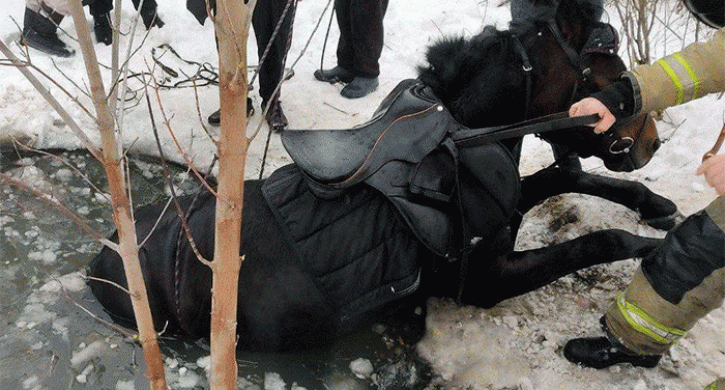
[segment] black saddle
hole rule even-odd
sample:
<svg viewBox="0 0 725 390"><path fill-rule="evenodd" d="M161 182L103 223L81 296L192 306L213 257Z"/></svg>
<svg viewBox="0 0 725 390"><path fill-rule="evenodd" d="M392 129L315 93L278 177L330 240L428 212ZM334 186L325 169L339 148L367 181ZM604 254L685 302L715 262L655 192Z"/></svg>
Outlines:
<svg viewBox="0 0 725 390"><path fill-rule="evenodd" d="M287 131L282 133L283 144L297 166L304 175L309 188L316 197L333 200L359 183L374 188L390 201L418 239L433 252L441 256L455 256L455 252L468 245L452 238L464 236L490 237L508 223L518 201L519 191L519 179L517 166L509 151L497 142L477 142L460 150L453 136L466 128L457 123L428 87L418 80L402 81L383 101L371 120L364 124L348 130L319 130Z"/></svg>
<svg viewBox="0 0 725 390"><path fill-rule="evenodd" d="M416 164L437 147L445 135L459 127L448 111L432 93L430 89L417 80L409 79L402 82L384 99L370 121L350 129L340 130L307 130L287 131L282 133L282 142L287 151L298 166L310 179L333 188L346 188L363 181L387 163L391 161L404 161Z"/></svg>

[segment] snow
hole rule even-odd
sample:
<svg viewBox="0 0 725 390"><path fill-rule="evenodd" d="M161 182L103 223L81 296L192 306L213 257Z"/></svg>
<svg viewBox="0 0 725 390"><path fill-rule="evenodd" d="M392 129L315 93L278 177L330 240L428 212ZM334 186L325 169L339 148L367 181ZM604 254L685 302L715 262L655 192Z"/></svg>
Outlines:
<svg viewBox="0 0 725 390"><path fill-rule="evenodd" d="M529 294L506 301L489 310L458 306L448 300L430 300L427 335L418 346L419 353L431 363L437 375L434 381L446 389L537 389L541 390L632 389L688 390L701 388L725 370L725 308L710 312L653 370L623 366L602 370L583 369L564 360L560 350L569 338L600 334L598 319L616 293L624 287L638 263L636 259L582 271ZM324 15L320 29L311 37L319 16L329 2L305 0L299 2L288 63L295 75L283 85L281 101L293 129L326 128L348 128L369 118L385 95L402 79L415 77L415 66L423 62L424 47L444 35L477 33L485 24L505 28L510 17L507 5L494 0L457 0L444 2L420 0L391 1L385 21L386 40L381 62L380 88L369 96L355 101L340 97L341 86L313 81L312 72L319 67L329 12ZM585 170L641 181L654 191L675 201L685 216L699 211L715 198L715 192L694 172L703 153L710 148L725 120L725 103L714 95L668 110L657 126L665 143L646 168L628 174L607 172L598 160L585 160ZM566 240L593 230L616 227L640 234L660 237L664 234L640 224L634 212L591 196L571 195L551 200L528 214L518 241L519 248L534 248ZM0 145L16 139L39 148L80 148L80 142L17 70L4 65L0 69ZM152 92L153 113L167 158L183 161L165 125L166 121L193 161L204 169L211 162L215 147L203 130L206 116L218 108L218 90L213 85L198 88L198 103L190 87L159 91L163 114ZM169 44L185 59L217 65L212 24L200 25L185 9L183 0L160 1L159 11L166 24L162 29L153 29L128 65L131 73L149 72L159 80L178 81L153 67L152 50L162 44ZM123 122L124 145L140 152L157 154L141 84L133 79L128 86ZM88 85L81 55L66 59L51 58L31 49L32 64L45 71L92 111L88 96L75 87ZM43 303L61 298L58 282L51 281L31 296L16 325L30 328L49 321L57 332L64 333L73 322L45 310ZM19 32L13 20L22 23L24 2L7 2L0 26L0 38L17 54ZM552 163L550 148L532 137L526 139L521 170L528 173ZM93 121L54 85L42 80L93 140L98 140ZM245 173L251 178L258 177L267 136L265 124L252 144ZM272 135L264 174L290 162L276 135ZM129 33L133 15L129 1L124 3L122 53L132 36L135 43L144 41L144 29ZM665 29L656 33L657 56L681 48L683 43ZM200 379L184 366L168 368L180 388L193 387ZM579 220L551 229L551 209L576 214ZM31 261L59 262L49 242L31 253ZM325 54L324 67L333 66L337 33L333 23ZM20 175L41 189L48 179L30 165ZM192 73L197 69L164 53L158 57L166 66ZM111 64L111 47L95 45L101 64ZM71 18L61 24L70 34L61 37L77 50ZM259 96L251 91L257 113L251 120L248 133L260 125ZM269 372L264 389L289 386ZM62 282L75 292L82 287L82 280L72 275ZM257 64L255 39L249 39L249 64ZM23 384L26 389L41 388L37 376L29 376ZM140 388L132 381L118 380L117 389ZM77 376L83 382L94 366L90 364ZM683 33L686 25L674 23L668 27ZM95 354L94 343L77 353ZM4 235L26 235L6 227ZM64 167L56 174L65 178L70 174ZM613 25L618 25L615 11L610 10ZM0 227L12 220L0 216ZM105 81L111 74L103 66ZM218 129L212 127L207 130L217 135Z"/></svg>

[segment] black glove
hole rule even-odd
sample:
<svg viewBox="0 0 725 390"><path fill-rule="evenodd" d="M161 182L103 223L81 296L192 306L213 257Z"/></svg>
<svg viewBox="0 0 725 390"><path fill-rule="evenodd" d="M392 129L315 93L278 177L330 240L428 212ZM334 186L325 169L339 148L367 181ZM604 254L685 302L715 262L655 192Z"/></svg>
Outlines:
<svg viewBox="0 0 725 390"><path fill-rule="evenodd" d="M113 38L113 32L111 27L110 14L106 13L98 16L94 16L94 31L97 43L102 43L106 45L111 45Z"/></svg>
<svg viewBox="0 0 725 390"><path fill-rule="evenodd" d="M616 118L618 120L632 116L634 113L634 90L630 81L627 77L622 77L616 82L602 90L591 95L591 96L602 102Z"/></svg>

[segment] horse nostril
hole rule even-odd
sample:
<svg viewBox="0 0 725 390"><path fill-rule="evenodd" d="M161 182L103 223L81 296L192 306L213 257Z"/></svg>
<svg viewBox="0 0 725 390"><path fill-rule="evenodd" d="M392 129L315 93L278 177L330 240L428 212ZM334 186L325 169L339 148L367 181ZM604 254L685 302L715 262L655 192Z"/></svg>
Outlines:
<svg viewBox="0 0 725 390"><path fill-rule="evenodd" d="M660 147L662 143L660 139L658 137L653 143L653 152L656 152Z"/></svg>

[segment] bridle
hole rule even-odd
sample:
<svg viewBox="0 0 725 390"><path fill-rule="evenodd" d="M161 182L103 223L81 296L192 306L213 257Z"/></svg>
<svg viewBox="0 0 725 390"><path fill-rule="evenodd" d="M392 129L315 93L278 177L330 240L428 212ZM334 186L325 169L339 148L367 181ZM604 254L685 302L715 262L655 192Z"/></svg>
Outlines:
<svg viewBox="0 0 725 390"><path fill-rule="evenodd" d="M600 118L595 115L571 118L566 112L562 112L503 126L472 129L466 129L451 135L457 145L481 144L487 142L492 142L534 134L538 135L546 132L582 126L594 123ZM551 18L546 25L546 29L540 29L537 33L538 37L542 35L544 30L548 30L567 57L569 63L576 72L577 78L570 97L569 106L574 103L581 86L587 86L589 91L599 90L598 86L591 77L591 68L582 68L581 58L585 55L597 52L612 55L616 50L609 47L588 49L586 46L582 49L582 53L578 53L570 44L565 41L555 21ZM616 138L615 132L609 131L603 135L612 141L607 151L613 155L628 154L644 131L646 120L646 116L634 139L628 136ZM525 118L528 117L532 81L531 76L532 66L528 56L518 36L513 34L514 46L522 62L522 69L526 78L526 99ZM615 45L618 45L618 38L614 29L610 25L602 23L602 28L610 28L615 38Z"/></svg>
<svg viewBox="0 0 725 390"><path fill-rule="evenodd" d="M622 137L615 139L615 135L612 131L608 131L604 133L607 140L611 140L612 142L608 149L609 153L613 155L624 154L628 154L636 143L640 138L645 127L648 116L643 116L642 123L637 132L634 138L628 136Z"/></svg>
<svg viewBox="0 0 725 390"><path fill-rule="evenodd" d="M572 90L569 106L574 103L581 87L585 87L585 90L594 91L600 88L594 81L591 76L592 72L590 68L582 68L582 58L588 54L597 53L612 55L616 53L619 39L615 29L611 25L604 23L594 29L590 34L590 38L595 35L594 32L601 29L607 29L607 33L611 34L613 41L610 45L601 45L601 42L594 42L591 47L587 47L588 41L579 53L563 38L563 37L554 19L550 19L546 24L546 29L555 39L557 43L566 56L568 61L572 68L576 71L577 79ZM646 126L647 116L644 116L642 123L637 132L634 138L628 136L616 138L616 134L612 131L607 131L604 136L612 142L606 151L612 155L626 154L628 155L643 133ZM529 78L528 72L532 69L527 56L525 54L522 56L523 64L523 69ZM528 111L528 103L531 98L527 96L527 113ZM539 30L538 35L542 36L542 30ZM522 44L517 44L523 50ZM526 92L529 94L530 90Z"/></svg>

